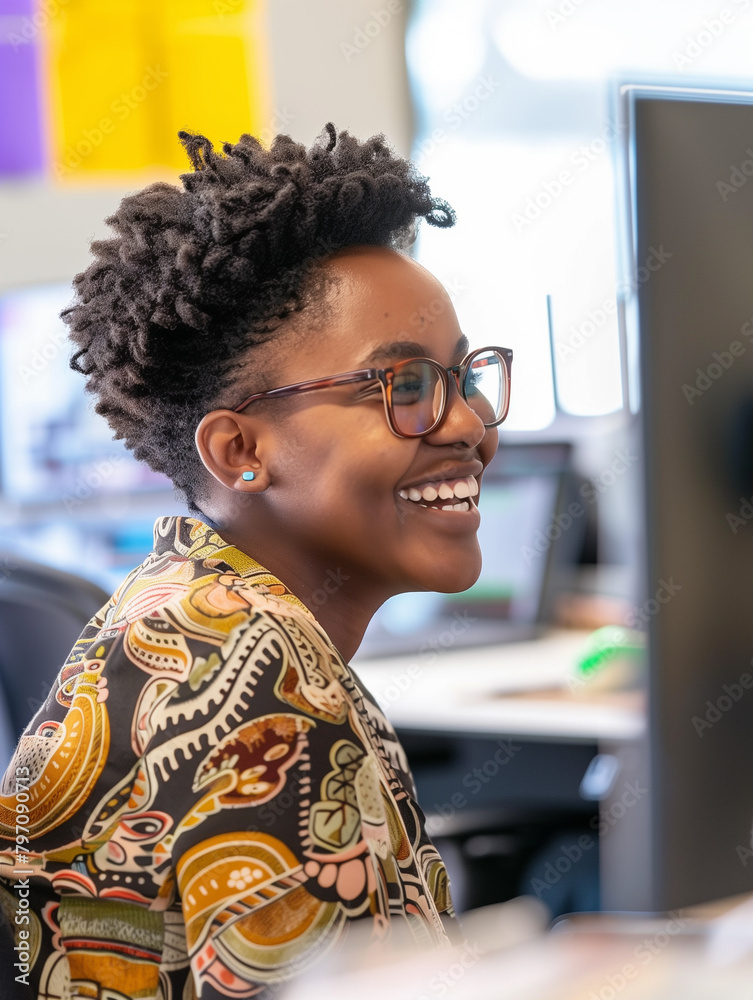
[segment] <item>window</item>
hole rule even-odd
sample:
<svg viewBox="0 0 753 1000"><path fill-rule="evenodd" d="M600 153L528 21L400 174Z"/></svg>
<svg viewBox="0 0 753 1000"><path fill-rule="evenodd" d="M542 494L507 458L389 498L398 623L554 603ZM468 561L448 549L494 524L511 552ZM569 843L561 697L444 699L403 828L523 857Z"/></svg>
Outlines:
<svg viewBox="0 0 753 1000"><path fill-rule="evenodd" d="M507 430L533 430L548 427L555 415L549 328L551 322L559 401L563 410L580 416L605 414L622 408L617 298L631 294L618 279L615 162L621 139L615 106L616 82L747 88L752 86L753 0L730 0L725 6L690 0L489 0L415 0L406 51L419 122L413 155L436 195L447 199L458 212L458 226L445 233L423 226L417 255L447 285L462 325L473 347L496 342L515 349L514 390Z"/></svg>

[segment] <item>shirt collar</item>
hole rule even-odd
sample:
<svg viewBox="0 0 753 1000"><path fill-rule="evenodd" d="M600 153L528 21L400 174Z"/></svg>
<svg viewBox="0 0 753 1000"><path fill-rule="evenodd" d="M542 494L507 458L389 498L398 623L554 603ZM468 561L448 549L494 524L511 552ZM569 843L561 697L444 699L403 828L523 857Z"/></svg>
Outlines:
<svg viewBox="0 0 753 1000"><path fill-rule="evenodd" d="M203 561L221 562L263 592L268 592L284 600L305 612L308 617L315 620L314 615L280 580L259 563L236 547L225 542L215 528L196 518L184 516L168 516L157 519L154 526L154 550L156 555L176 554L182 558Z"/></svg>

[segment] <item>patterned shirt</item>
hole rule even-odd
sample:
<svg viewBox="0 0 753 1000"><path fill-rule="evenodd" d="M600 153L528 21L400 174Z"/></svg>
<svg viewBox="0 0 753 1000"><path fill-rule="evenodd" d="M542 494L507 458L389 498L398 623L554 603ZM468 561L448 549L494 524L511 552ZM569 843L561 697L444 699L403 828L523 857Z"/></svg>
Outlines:
<svg viewBox="0 0 753 1000"><path fill-rule="evenodd" d="M448 946L444 917L452 917L446 870L428 838L403 750L387 720L307 608L276 578L198 519L171 516L156 521L154 549L86 627L69 655L48 698L23 735L0 788L0 907L16 938L17 976L31 987L25 995L47 1000L64 997L111 998L250 997L301 972L343 937L354 918L370 919L373 937L385 940L400 923L423 946Z"/></svg>

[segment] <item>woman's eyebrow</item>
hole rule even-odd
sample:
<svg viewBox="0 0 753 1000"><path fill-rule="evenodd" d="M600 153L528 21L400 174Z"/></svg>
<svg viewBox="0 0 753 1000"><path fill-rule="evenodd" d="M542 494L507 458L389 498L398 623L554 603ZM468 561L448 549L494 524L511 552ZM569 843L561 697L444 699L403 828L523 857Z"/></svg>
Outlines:
<svg viewBox="0 0 753 1000"><path fill-rule="evenodd" d="M470 351L470 344L468 339L465 335L461 335L455 347L455 353L463 356L464 358Z"/></svg>
<svg viewBox="0 0 753 1000"><path fill-rule="evenodd" d="M364 366L380 361L391 361L430 356L425 346L417 342L401 341L380 344L370 355L363 360ZM462 334L455 347L454 354L465 356L470 350L468 338Z"/></svg>
<svg viewBox="0 0 753 1000"><path fill-rule="evenodd" d="M400 341L389 343L384 343L378 346L369 356L364 359L363 363L367 365L377 361L391 361L407 359L426 356L426 350L425 346L416 342Z"/></svg>

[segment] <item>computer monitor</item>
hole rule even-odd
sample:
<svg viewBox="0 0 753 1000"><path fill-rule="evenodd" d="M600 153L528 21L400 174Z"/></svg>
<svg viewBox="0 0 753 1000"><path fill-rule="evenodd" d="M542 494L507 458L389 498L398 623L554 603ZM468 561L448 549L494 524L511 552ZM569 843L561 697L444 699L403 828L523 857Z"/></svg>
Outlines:
<svg viewBox="0 0 753 1000"><path fill-rule="evenodd" d="M68 367L72 349L59 313L73 298L70 283L26 287L0 295L0 488L5 499L23 504L47 503L69 512L94 492L99 495L170 489L169 481L134 459L121 441L116 441L105 419L94 412L94 399L85 392L85 378Z"/></svg>
<svg viewBox="0 0 753 1000"><path fill-rule="evenodd" d="M628 128L623 220L637 301L637 325L627 331L637 335L636 377L629 386L642 440L642 485L636 497L636 515L642 527L642 588L636 599L648 627L648 715L647 738L638 746L616 748L624 767L603 810L614 819L602 840L602 902L605 909L667 910L753 890L751 827L753 820L753 93L625 87L621 104ZM631 800L610 814L632 782Z"/></svg>

